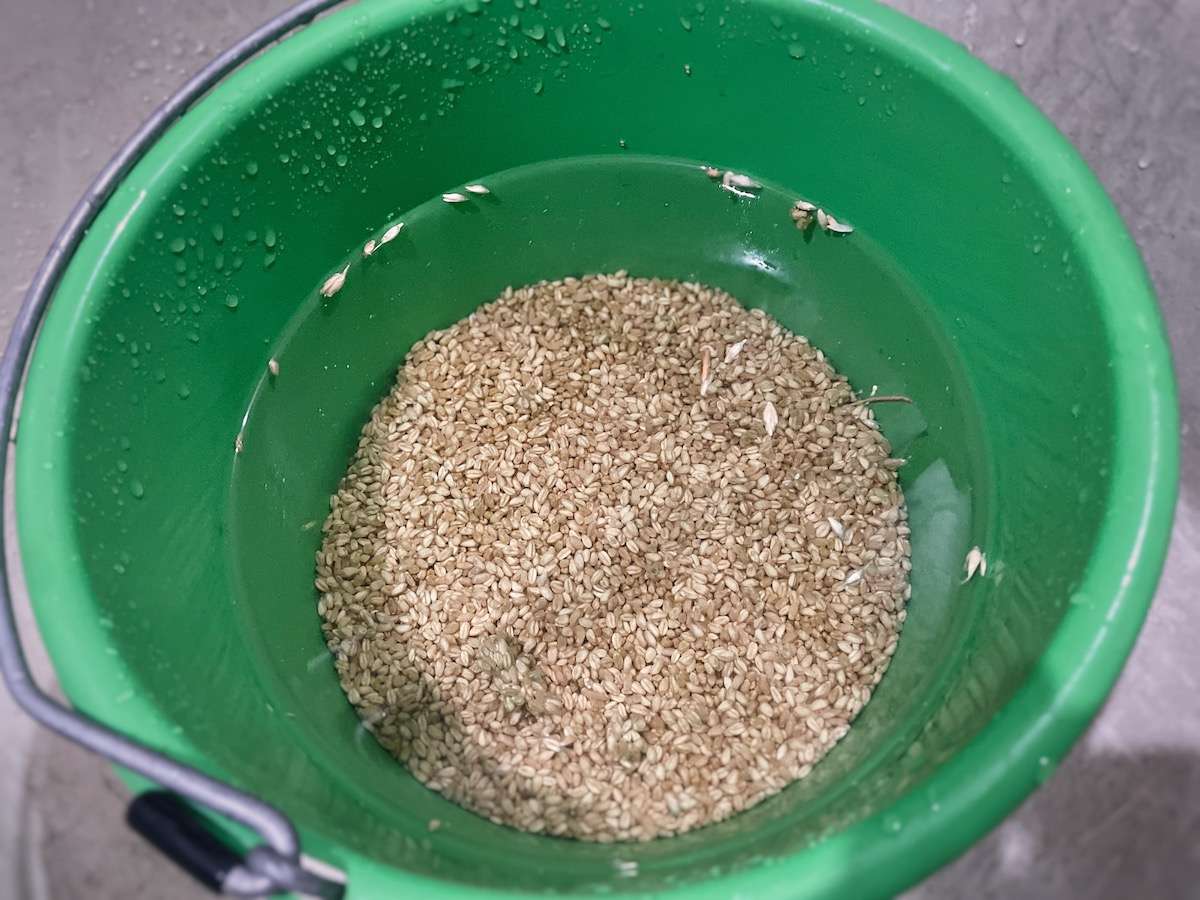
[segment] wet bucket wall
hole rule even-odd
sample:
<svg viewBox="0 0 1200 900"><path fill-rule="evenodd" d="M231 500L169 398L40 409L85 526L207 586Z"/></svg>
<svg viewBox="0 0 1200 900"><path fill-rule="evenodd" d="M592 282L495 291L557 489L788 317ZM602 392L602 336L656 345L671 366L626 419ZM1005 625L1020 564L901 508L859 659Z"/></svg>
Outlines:
<svg viewBox="0 0 1200 900"><path fill-rule="evenodd" d="M1164 555L1176 478L1174 390L1160 322L1134 247L1102 191L1070 147L1012 86L943 38L870 3L616 4L367 1L318 22L232 75L159 140L105 206L60 283L35 350L19 426L17 497L22 556L37 617L66 693L82 711L275 803L297 822L306 852L347 870L350 897L673 891L689 897L881 895L896 891L963 849L1047 777L1106 695L1137 633ZM613 269L709 282L762 307L824 349L860 391L908 394L914 405L876 407L898 456L913 523L913 601L894 664L850 734L808 778L745 814L690 834L640 845L592 845L526 835L482 820L420 786L358 726L321 639L311 572L321 524L362 424L413 340L462 316L510 284ZM797 195L828 206L859 229L848 240L798 233L786 212ZM759 201L735 203L698 171L700 161L749 173L766 183ZM483 179L495 195L457 209L441 204L440 193ZM976 544L988 554L989 574L962 584L963 557ZM400 218L405 231L366 261L360 248ZM317 287L348 263L346 286L327 301Z"/></svg>

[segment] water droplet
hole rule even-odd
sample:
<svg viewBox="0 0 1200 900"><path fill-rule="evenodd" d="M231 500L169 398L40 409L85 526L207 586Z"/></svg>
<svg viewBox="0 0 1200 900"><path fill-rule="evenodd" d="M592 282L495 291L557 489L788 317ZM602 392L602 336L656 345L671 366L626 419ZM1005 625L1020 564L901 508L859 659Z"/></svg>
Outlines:
<svg viewBox="0 0 1200 900"><path fill-rule="evenodd" d="M264 234L264 246L268 248L274 248L277 242L277 233L269 227Z"/></svg>
<svg viewBox="0 0 1200 900"><path fill-rule="evenodd" d="M859 106L863 106L866 104L867 98L861 95L857 98L857 102Z"/></svg>
<svg viewBox="0 0 1200 900"><path fill-rule="evenodd" d="M178 389L178 395L181 399L185 399L189 398L191 394L190 387L186 384L181 384Z"/></svg>
<svg viewBox="0 0 1200 900"><path fill-rule="evenodd" d="M1001 178L1002 184L1011 184L1013 180L1011 175L1007 172L1002 174Z"/></svg>
<svg viewBox="0 0 1200 900"><path fill-rule="evenodd" d="M228 294L225 300L225 304L228 309L233 310L237 309L239 302L239 298L233 294Z"/></svg>
<svg viewBox="0 0 1200 900"><path fill-rule="evenodd" d="M1053 760L1046 756L1041 756L1038 761L1038 768L1035 777L1035 781L1040 785L1045 783L1054 773L1057 767Z"/></svg>
<svg viewBox="0 0 1200 900"><path fill-rule="evenodd" d="M335 159L336 164L340 167L344 167L348 161L348 157L343 153L339 153Z"/></svg>
<svg viewBox="0 0 1200 900"><path fill-rule="evenodd" d="M383 123L383 118L379 116L375 116L371 121L372 127L378 129L382 127Z"/></svg>
<svg viewBox="0 0 1200 900"><path fill-rule="evenodd" d="M1148 157L1144 156L1139 158L1137 162L1137 166L1139 170L1145 170L1151 165L1151 161Z"/></svg>
<svg viewBox="0 0 1200 900"><path fill-rule="evenodd" d="M692 31L692 22L685 17L680 17L679 22L684 31L688 32Z"/></svg>
<svg viewBox="0 0 1200 900"><path fill-rule="evenodd" d="M555 42L560 49L567 49L567 42L564 30L561 26L556 26L553 33L554 33Z"/></svg>
<svg viewBox="0 0 1200 900"><path fill-rule="evenodd" d="M877 65L872 72L875 77L881 77L883 73L882 67Z"/></svg>
<svg viewBox="0 0 1200 900"><path fill-rule="evenodd" d="M482 60L477 57L469 57L466 61L466 67L469 71L474 72L480 69L482 65Z"/></svg>
<svg viewBox="0 0 1200 900"><path fill-rule="evenodd" d="M806 49L801 43L791 43L788 49L789 54L793 59L800 60L804 59L806 55Z"/></svg>
<svg viewBox="0 0 1200 900"><path fill-rule="evenodd" d="M599 27L604 30L610 30L612 26L610 22L606 19L601 17L596 19L596 22Z"/></svg>
<svg viewBox="0 0 1200 900"><path fill-rule="evenodd" d="M541 95L544 90L544 83L540 78L533 86L533 93L536 95Z"/></svg>
<svg viewBox="0 0 1200 900"><path fill-rule="evenodd" d="M130 484L130 492L135 499L143 499L145 492L144 485L139 481L135 479Z"/></svg>
<svg viewBox="0 0 1200 900"><path fill-rule="evenodd" d="M177 237L170 242L168 246L171 252L178 254L183 253L187 245L185 239L181 237Z"/></svg>
<svg viewBox="0 0 1200 900"><path fill-rule="evenodd" d="M896 815L890 815L884 818L883 824L884 830L890 834L899 834L903 829L903 823Z"/></svg>
<svg viewBox="0 0 1200 900"><path fill-rule="evenodd" d="M200 337L197 332L190 332L187 336L188 340L193 343L199 343Z"/></svg>
<svg viewBox="0 0 1200 900"><path fill-rule="evenodd" d="M211 232L214 239L217 243L222 243L224 239L224 227L219 223L217 223L212 226Z"/></svg>
<svg viewBox="0 0 1200 900"><path fill-rule="evenodd" d="M465 88L465 82L458 79L447 78L442 80L442 90L449 92L455 92Z"/></svg>
<svg viewBox="0 0 1200 900"><path fill-rule="evenodd" d="M522 33L526 36L535 41L544 41L546 34L544 26L537 24L522 29Z"/></svg>
<svg viewBox="0 0 1200 900"><path fill-rule="evenodd" d="M357 109L352 109L348 114L348 116L354 125L360 127L364 125L366 121L365 116Z"/></svg>
<svg viewBox="0 0 1200 900"><path fill-rule="evenodd" d="M176 204L173 207L173 211L176 216L181 218L185 216L186 212L185 208L182 205Z"/></svg>
<svg viewBox="0 0 1200 900"><path fill-rule="evenodd" d="M116 467L119 472L123 473L128 471L128 463L123 459L117 461Z"/></svg>
<svg viewBox="0 0 1200 900"><path fill-rule="evenodd" d="M258 174L258 164L254 161L250 161L245 165L245 170L248 175L252 177Z"/></svg>
<svg viewBox="0 0 1200 900"><path fill-rule="evenodd" d="M349 56L342 59L341 64L346 71L352 74L357 72L359 64L357 58L354 56Z"/></svg>
<svg viewBox="0 0 1200 900"><path fill-rule="evenodd" d="M783 19L778 15L773 14L769 18L771 25L777 30L782 28L783 24Z"/></svg>

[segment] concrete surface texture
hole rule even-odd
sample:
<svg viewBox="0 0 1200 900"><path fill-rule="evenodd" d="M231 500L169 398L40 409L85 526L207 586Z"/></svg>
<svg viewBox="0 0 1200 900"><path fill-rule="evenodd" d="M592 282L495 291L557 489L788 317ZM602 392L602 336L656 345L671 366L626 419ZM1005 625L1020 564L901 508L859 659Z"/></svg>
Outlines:
<svg viewBox="0 0 1200 900"><path fill-rule="evenodd" d="M989 0L896 0L897 7L948 34L1009 75L1072 139L1112 194L1142 249L1166 314L1181 384L1184 478L1172 549L1159 594L1132 658L1109 704L1054 778L978 846L910 892L911 899L1200 897L1200 709L1196 649L1200 644L1200 612L1191 603L1200 568L1196 545L1200 532L1200 443L1190 427L1200 411L1200 312L1195 299L1200 269L1200 0ZM35 267L65 215L99 167L157 103L216 52L287 4L288 0L0 0L0 182L3 186L0 253L0 329L6 331ZM126 793L104 764L29 725L0 691L0 896L20 898L191 898L205 895L120 824ZM43 654L33 659L47 680L51 677Z"/></svg>

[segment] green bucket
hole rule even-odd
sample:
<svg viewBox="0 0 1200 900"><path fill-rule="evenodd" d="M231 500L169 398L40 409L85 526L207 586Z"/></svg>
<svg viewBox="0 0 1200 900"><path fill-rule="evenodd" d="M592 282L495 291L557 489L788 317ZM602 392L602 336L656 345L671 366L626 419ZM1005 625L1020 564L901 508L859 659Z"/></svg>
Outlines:
<svg viewBox="0 0 1200 900"><path fill-rule="evenodd" d="M306 28L237 72L173 125L123 181L83 240L53 298L28 376L17 451L17 508L22 560L38 621L65 692L82 712L278 805L298 826L306 853L345 869L352 899L609 892L705 897L879 896L900 890L966 848L1048 776L1105 698L1137 634L1164 557L1177 481L1177 411L1169 357L1151 290L1133 244L1099 185L1064 139L1011 85L949 41L871 2L564 3L556 0L366 0ZM898 455L912 521L913 569L910 614L893 665L849 735L807 778L736 818L681 836L635 845L595 845L524 834L483 820L419 785L360 728L322 643L312 579L320 523L364 421L414 339L461 317L508 285L615 269L708 282L768 311L822 348L859 389L910 395L915 405L875 407ZM797 195L821 203L858 227L847 239L797 232L787 210ZM731 199L698 171L701 162L750 174L766 184L758 201ZM440 203L441 192L484 180L494 195L456 208ZM976 544L988 554L988 575L962 584L963 557ZM399 218L408 227L367 260L361 246ZM349 262L345 289L327 301L317 287Z"/></svg>

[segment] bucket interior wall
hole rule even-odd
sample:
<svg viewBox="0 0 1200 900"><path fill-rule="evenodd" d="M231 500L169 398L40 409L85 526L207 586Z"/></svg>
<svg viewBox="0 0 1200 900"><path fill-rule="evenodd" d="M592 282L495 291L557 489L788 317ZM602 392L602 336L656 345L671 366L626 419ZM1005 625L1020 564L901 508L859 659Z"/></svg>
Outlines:
<svg viewBox="0 0 1200 900"><path fill-rule="evenodd" d="M905 65L890 40L816 4L671 4L514 7L496 4L363 4L322 23L240 72L157 145L103 214L66 276L47 328L65 337L66 356L35 361L31 380L63 380L61 402L39 414L38 430L52 435L62 494L74 512L67 560L94 596L94 622L65 621L42 603L38 620L48 636L96 633L92 674L55 659L74 702L259 792L288 811L335 863L347 849L418 875L524 889L582 888L616 880L613 857L639 861L642 887L680 883L799 851L830 832L881 812L967 743L1027 679L1074 595L1107 494L1112 397L1102 324L1045 184L947 86ZM860 390L909 394L915 405L875 407L898 456L913 527L913 598L895 662L852 732L808 778L735 819L677 838L618 848L530 836L483 821L420 786L358 726L322 642L311 575L322 522L363 424L414 339L456 320L510 284L617 269L716 284L810 338ZM823 202L859 227L847 240L796 232L786 210L795 195ZM762 201L734 202L697 171L696 161L749 172L767 182ZM436 196L493 172L494 199L450 210ZM975 543L987 549L994 575L961 586L963 555ZM403 214L402 236L362 264L358 249ZM315 289L344 260L354 263L344 291L326 302ZM927 139L932 122L955 146ZM533 165L583 156L589 164ZM44 501L22 494L23 514ZM244 453L233 452L245 416Z"/></svg>

